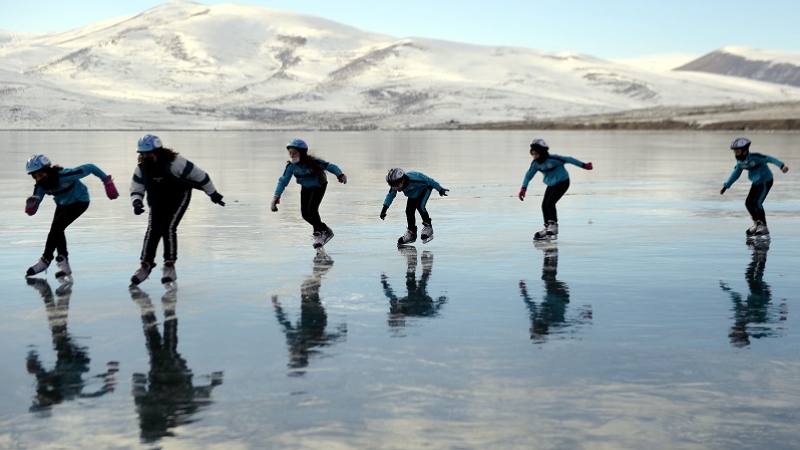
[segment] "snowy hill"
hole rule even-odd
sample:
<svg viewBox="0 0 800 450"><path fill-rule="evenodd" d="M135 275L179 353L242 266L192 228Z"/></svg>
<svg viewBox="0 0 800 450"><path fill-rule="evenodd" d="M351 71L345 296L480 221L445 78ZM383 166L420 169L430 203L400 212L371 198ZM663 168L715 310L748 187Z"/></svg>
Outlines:
<svg viewBox="0 0 800 450"><path fill-rule="evenodd" d="M450 122L469 123L546 120L570 116L617 113L641 109L800 101L799 88L731 77L685 71L658 72L600 60L587 55L505 47L488 47L417 38L398 38L364 31L312 16L236 4L209 6L186 2L171 2L133 16L114 19L66 32L23 35L0 31L0 128L259 128L369 129L430 126Z"/></svg>
<svg viewBox="0 0 800 450"><path fill-rule="evenodd" d="M787 52L738 47L726 47L717 51L712 52L675 69L685 71L694 71L719 74L800 87L800 52Z"/></svg>

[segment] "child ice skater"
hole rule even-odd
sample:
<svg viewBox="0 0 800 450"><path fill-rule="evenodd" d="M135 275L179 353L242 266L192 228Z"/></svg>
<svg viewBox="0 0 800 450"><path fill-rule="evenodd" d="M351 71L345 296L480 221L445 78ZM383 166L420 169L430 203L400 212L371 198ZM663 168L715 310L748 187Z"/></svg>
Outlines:
<svg viewBox="0 0 800 450"><path fill-rule="evenodd" d="M530 154L533 160L524 178L518 197L523 202L529 183L537 172L541 172L543 176L543 181L546 187L541 206L544 222L544 229L535 233L533 239L538 240L556 238L558 233L558 221L556 204L567 191L570 185L569 175L564 165L569 163L587 170L593 170L592 162L584 163L572 157L549 154L549 147L543 139L534 139L530 145Z"/></svg>
<svg viewBox="0 0 800 450"><path fill-rule="evenodd" d="M319 212L319 208L326 191L328 182L325 170L335 175L340 183L347 184L347 178L338 166L309 154L308 145L303 140L293 139L286 146L289 156L283 175L279 178L271 206L272 212L277 212L281 196L293 176L301 187L301 214L304 220L312 226L314 239L313 245L314 249L321 249L334 235L333 230L322 221Z"/></svg>
<svg viewBox="0 0 800 450"><path fill-rule="evenodd" d="M70 276L72 272L68 260L68 253L65 229L88 209L90 198L87 187L79 180L89 175L94 175L103 181L107 197L112 200L118 198L118 192L113 182L112 177L93 164L86 164L73 168L66 169L58 165L53 165L46 155L37 154L30 157L26 164L27 173L35 180L33 195L26 200L25 212L30 216L35 215L44 195L52 195L56 204L55 212L42 255L35 265L27 269L26 278L47 270L53 258L53 254L57 251L56 261L58 270L55 275L59 279Z"/></svg>
<svg viewBox="0 0 800 450"><path fill-rule="evenodd" d="M164 261L162 283L167 284L177 281L175 262L177 258L177 228L191 201L192 189L203 190L215 204L226 206L207 173L179 154L171 149L163 147L161 139L154 135L148 134L139 139L137 147L138 163L132 178L130 192L134 214L139 215L145 211L143 200L147 193L147 203L150 209L147 229L140 258L141 265L131 278L131 284L135 286L145 281L156 266L155 257L159 242L163 239L163 255Z"/></svg>
<svg viewBox="0 0 800 450"><path fill-rule="evenodd" d="M413 243L417 238L417 229L414 212L418 211L422 220L423 229L420 236L424 244L433 240L433 230L430 217L426 208L427 202L433 190L437 191L440 196L447 196L448 189L443 188L440 184L431 178L419 172L405 172L399 168L392 168L387 174L386 181L390 187L389 191L385 198L380 218L384 220L391 205L398 192L403 192L407 198L406 210L407 228L405 234L398 239L398 246Z"/></svg>
<svg viewBox="0 0 800 450"><path fill-rule="evenodd" d="M790 169L783 163L774 157L758 153L752 153L748 150L752 142L745 138L737 138L731 143L730 147L737 161L734 169L728 180L724 184L720 192L721 195L737 181L744 170L748 170L748 177L752 184L745 202L746 207L754 222L746 231L746 236L768 236L769 234L763 203L773 184L773 174L766 163L771 163L779 167L784 174Z"/></svg>

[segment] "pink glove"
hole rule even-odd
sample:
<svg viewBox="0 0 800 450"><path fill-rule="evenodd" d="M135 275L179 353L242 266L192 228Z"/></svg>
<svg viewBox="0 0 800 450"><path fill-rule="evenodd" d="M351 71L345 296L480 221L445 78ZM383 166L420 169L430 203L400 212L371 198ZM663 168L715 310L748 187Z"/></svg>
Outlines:
<svg viewBox="0 0 800 450"><path fill-rule="evenodd" d="M102 180L104 185L107 197L112 200L118 198L119 196L118 192L113 182L111 175L108 175Z"/></svg>
<svg viewBox="0 0 800 450"><path fill-rule="evenodd" d="M519 192L518 197L521 201L524 201L524 198L526 194L526 188L522 187Z"/></svg>
<svg viewBox="0 0 800 450"><path fill-rule="evenodd" d="M37 211L41 201L41 198L37 196L29 196L26 200L25 212L30 216L34 215Z"/></svg>
<svg viewBox="0 0 800 450"><path fill-rule="evenodd" d="M583 165L583 169L588 170L592 170L593 168L593 166L591 162L588 162Z"/></svg>

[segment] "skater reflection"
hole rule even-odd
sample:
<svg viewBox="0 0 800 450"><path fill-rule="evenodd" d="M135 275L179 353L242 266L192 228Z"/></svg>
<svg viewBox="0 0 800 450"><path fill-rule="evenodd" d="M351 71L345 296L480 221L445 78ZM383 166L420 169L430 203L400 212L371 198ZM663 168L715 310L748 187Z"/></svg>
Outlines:
<svg viewBox="0 0 800 450"><path fill-rule="evenodd" d="M388 324L395 336L404 336L401 332L407 324L407 317L437 317L440 310L448 300L446 296L441 296L434 300L427 292L427 286L431 273L433 261L433 254L429 251L424 251L421 257L422 269L422 275L419 281L416 281L417 251L414 246L401 246L397 248L407 259L406 285L407 297L397 297L388 282L388 278L385 274L381 274L381 282L385 294L390 301L390 311L388 317Z"/></svg>
<svg viewBox="0 0 800 450"><path fill-rule="evenodd" d="M211 373L209 385L195 386L193 382L193 373L187 366L186 360L177 352L178 339L177 332L178 322L176 314L177 299L175 290L167 291L161 299L164 310L163 337L159 330L155 310L149 296L137 287L132 287L130 291L132 299L141 307L141 316L146 343L150 358L150 370L148 374L134 373L132 377L132 390L140 425L140 437L143 442L155 442L164 437L173 436L172 428L193 422L192 416L205 408L213 402L210 398L213 388L222 384L223 372Z"/></svg>
<svg viewBox="0 0 800 450"><path fill-rule="evenodd" d="M745 272L745 278L749 288L749 293L745 300L740 293L734 291L724 282L720 281L720 288L729 294L733 303L734 322L729 333L730 343L736 347L745 347L749 345L751 338L756 339L771 337L777 337L782 334L788 313L787 304L784 302L777 306L772 304L771 288L763 279L769 245L769 240L754 240L747 243L752 253L752 259Z"/></svg>
<svg viewBox="0 0 800 450"><path fill-rule="evenodd" d="M542 343L546 341L549 335L564 333L566 328L592 322L592 308L588 304L577 309L577 317L570 317L567 313L567 306L570 301L570 295L568 285L562 281L557 280L558 250L556 244L541 242L534 242L535 246L543 251L542 279L544 283L545 291L543 298L538 304L529 296L527 284L523 279L519 283L520 293L529 311L531 324L530 333L530 339L537 343Z"/></svg>
<svg viewBox="0 0 800 450"><path fill-rule="evenodd" d="M90 360L86 347L77 344L67 330L67 320L72 283L62 284L54 293L46 280L37 278L28 278L27 283L39 292L44 302L57 360L53 369L47 371L40 360L39 354L34 350L30 351L26 359L27 371L37 378L36 393L30 411L47 416L53 405L78 398L87 398L98 397L113 391L116 383L115 376L119 365L115 362L110 362L105 373L92 377L102 380L102 386L90 394L83 391L86 386L82 375L88 372Z"/></svg>
<svg viewBox="0 0 800 450"><path fill-rule="evenodd" d="M301 376L305 374L304 368L308 366L310 358L320 352L319 348L330 345L346 337L347 327L345 323L338 325L335 332L326 332L327 322L327 315L319 294L322 278L331 268L334 262L324 251L318 250L317 254L313 260L313 271L304 281L301 286L300 319L293 325L278 300L278 295L271 296L276 317L284 332L289 349L289 361L288 365L292 370L288 375L295 376Z"/></svg>

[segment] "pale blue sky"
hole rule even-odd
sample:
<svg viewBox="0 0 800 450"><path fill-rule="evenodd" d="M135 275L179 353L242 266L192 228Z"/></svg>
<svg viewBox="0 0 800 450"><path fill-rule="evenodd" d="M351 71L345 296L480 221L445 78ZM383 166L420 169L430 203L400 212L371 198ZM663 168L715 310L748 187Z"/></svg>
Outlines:
<svg viewBox="0 0 800 450"><path fill-rule="evenodd" d="M603 58L625 58L668 53L703 54L725 46L741 46L800 52L800 0L607 0L395 0L251 0L234 2L292 11L318 16L366 30L398 37L427 37L476 44L517 46L553 51L575 51ZM141 12L165 2L154 0L0 0L0 30L15 32L60 31L76 28L102 20ZM224 2L200 0L195 3L218 4Z"/></svg>

